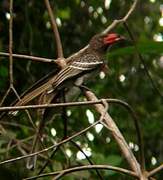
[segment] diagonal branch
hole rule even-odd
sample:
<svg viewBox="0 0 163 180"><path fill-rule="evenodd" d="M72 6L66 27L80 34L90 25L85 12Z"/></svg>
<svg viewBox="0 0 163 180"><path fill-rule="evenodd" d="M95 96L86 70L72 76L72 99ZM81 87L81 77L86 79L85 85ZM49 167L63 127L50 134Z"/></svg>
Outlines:
<svg viewBox="0 0 163 180"><path fill-rule="evenodd" d="M49 0L44 0L47 10L49 14L50 19L52 27L52 28L56 42L57 48L58 58L62 58L64 57L63 54L63 50L61 41L59 33L56 22L52 9L50 5L50 4Z"/></svg>
<svg viewBox="0 0 163 180"><path fill-rule="evenodd" d="M94 163L87 155L83 150L75 141L72 140L70 141L73 145L74 146L78 149L79 149L80 153L81 151L82 153L85 157L89 163L90 165L94 165ZM99 169L95 169L96 173L98 176L100 180L103 180L103 178L99 171L97 170Z"/></svg>
<svg viewBox="0 0 163 180"><path fill-rule="evenodd" d="M138 0L135 0L133 4L131 6L129 10L126 15L122 18L117 20L117 19L113 21L113 23L106 28L102 33L102 34L106 34L117 26L118 24L126 22L127 20L131 15L135 9L138 2Z"/></svg>
<svg viewBox="0 0 163 180"><path fill-rule="evenodd" d="M136 159L134 155L128 146L128 145L125 140L115 123L111 117L107 112L105 116L103 122L104 122L111 133L112 135L115 139L119 146L121 150L121 151L129 164L132 170L139 176L141 176L141 171L140 166ZM85 95L87 99L92 101L96 101L98 100L94 94L90 91L85 91ZM101 114L104 112L104 106L100 104L95 104L94 106L97 111Z"/></svg>
<svg viewBox="0 0 163 180"><path fill-rule="evenodd" d="M148 173L148 177L154 176L154 175L162 170L163 170L163 164L162 164L156 168L152 170Z"/></svg>

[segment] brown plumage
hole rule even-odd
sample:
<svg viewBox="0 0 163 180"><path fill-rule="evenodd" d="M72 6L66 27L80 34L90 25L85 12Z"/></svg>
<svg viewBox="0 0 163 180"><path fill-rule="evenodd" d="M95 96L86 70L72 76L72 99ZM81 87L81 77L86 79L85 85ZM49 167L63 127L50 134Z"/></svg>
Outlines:
<svg viewBox="0 0 163 180"><path fill-rule="evenodd" d="M64 69L63 69L56 75L49 80L44 84L24 96L20 101L15 104L15 106L25 105L26 104L41 94L46 91L49 93L55 92L55 90L61 87L64 83L64 81L66 81L73 78L74 79L79 77L96 69L102 67L100 66L104 63L103 58L108 47L122 39L124 39L122 37L114 33L110 34L104 35L99 34L94 36L93 37L90 41L88 46L83 50L73 55L66 59L67 65Z"/></svg>

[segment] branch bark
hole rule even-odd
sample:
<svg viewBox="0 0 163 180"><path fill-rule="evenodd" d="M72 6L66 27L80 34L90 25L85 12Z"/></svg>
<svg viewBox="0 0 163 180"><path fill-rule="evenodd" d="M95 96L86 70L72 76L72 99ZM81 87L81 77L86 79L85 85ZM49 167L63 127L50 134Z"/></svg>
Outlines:
<svg viewBox="0 0 163 180"><path fill-rule="evenodd" d="M154 176L156 174L162 170L163 170L163 164L160 165L160 166L152 170L148 173L148 177Z"/></svg>
<svg viewBox="0 0 163 180"><path fill-rule="evenodd" d="M104 121L103 121L105 124L118 144L121 150L121 151L126 159L131 168L138 176L139 177L145 180L147 178L143 177L140 167L140 166L131 150L125 140L123 136L119 130L115 123L111 117L107 112L104 118ZM85 95L87 99L87 100L92 101L96 101L98 100L96 96L91 92L89 91L85 91ZM95 104L94 106L97 112L100 112L98 113L103 114L104 110L104 106L100 104Z"/></svg>
<svg viewBox="0 0 163 180"><path fill-rule="evenodd" d="M50 4L49 0L44 0L47 10L49 14L50 20L52 27L52 28L54 35L57 47L58 58L63 58L64 56L63 57L63 52L62 45L59 33L56 22L52 9L50 5Z"/></svg>
<svg viewBox="0 0 163 180"><path fill-rule="evenodd" d="M56 60L47 58L32 56L20 54L12 54L13 57L24 59L29 59L30 60L42 62L49 63L55 63L55 61ZM9 53L1 52L0 51L0 56L8 57L10 54Z"/></svg>
<svg viewBox="0 0 163 180"><path fill-rule="evenodd" d="M134 177L137 177L137 175L133 172L129 170L124 169L119 167L117 167L106 165L85 165L87 166L82 166L66 169L61 171L51 172L53 173L42 174L38 176L28 177L30 178L26 178L23 180L28 180L35 179L48 176L53 176L58 174L61 175L55 178L56 179L60 178L66 174L69 174L73 172L87 170L96 169L111 170L122 173L128 175L130 175Z"/></svg>

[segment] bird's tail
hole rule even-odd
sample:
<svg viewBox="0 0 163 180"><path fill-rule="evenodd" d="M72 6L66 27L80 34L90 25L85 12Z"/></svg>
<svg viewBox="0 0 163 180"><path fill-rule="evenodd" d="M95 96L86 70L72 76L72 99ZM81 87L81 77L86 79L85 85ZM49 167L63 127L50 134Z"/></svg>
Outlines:
<svg viewBox="0 0 163 180"><path fill-rule="evenodd" d="M33 141L32 149L31 150L30 154L34 153L38 151L39 144L39 140L43 149L44 148L45 148L41 140L42 138L43 128L44 130L45 124L45 119L46 121L45 113L46 109L38 109L38 116L40 120L38 129L37 129L35 137ZM45 104L43 103L50 104L53 98L54 99L55 99L57 95L57 93L55 92L47 94L46 92L42 94L39 99L39 104ZM26 165L27 169L33 170L36 166L37 159L37 155L33 155L35 156L32 156L27 159L27 163Z"/></svg>

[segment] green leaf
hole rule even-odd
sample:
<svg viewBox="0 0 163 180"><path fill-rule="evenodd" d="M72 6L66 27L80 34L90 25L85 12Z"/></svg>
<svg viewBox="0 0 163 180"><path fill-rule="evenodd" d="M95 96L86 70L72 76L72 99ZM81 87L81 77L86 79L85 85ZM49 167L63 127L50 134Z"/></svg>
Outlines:
<svg viewBox="0 0 163 180"><path fill-rule="evenodd" d="M70 17L70 9L68 8L63 9L65 10L59 10L58 12L58 16L63 19L69 19Z"/></svg>

